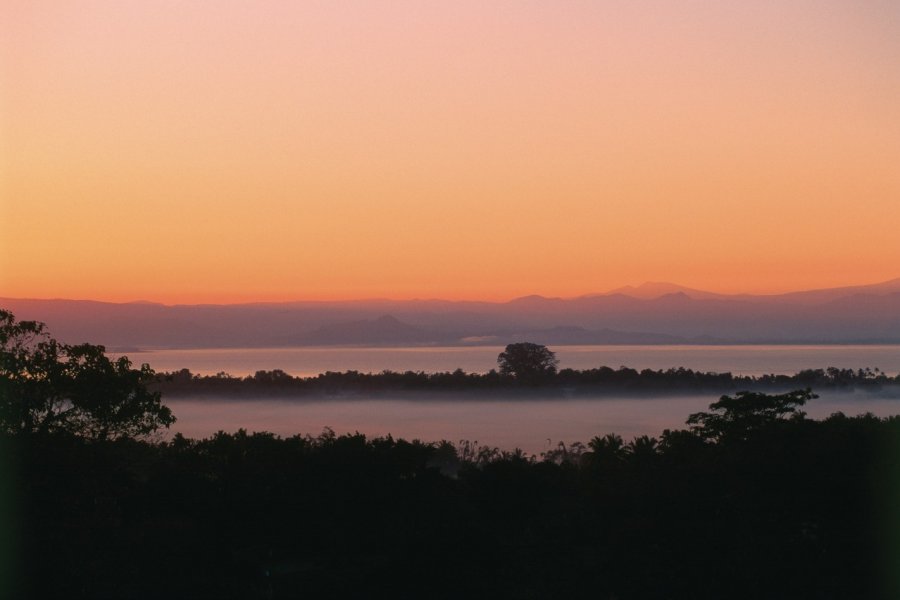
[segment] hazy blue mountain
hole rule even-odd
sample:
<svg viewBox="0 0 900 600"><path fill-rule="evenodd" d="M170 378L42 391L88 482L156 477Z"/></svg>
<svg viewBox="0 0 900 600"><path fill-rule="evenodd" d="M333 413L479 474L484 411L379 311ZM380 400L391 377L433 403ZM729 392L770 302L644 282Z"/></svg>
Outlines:
<svg viewBox="0 0 900 600"><path fill-rule="evenodd" d="M646 299L652 299L675 293L682 293L691 298L698 299L721 298L726 298L729 296L686 287L671 283L665 282L647 282L637 286L626 286L615 289L601 295L610 295L619 294L633 298ZM596 294L587 297L598 296Z"/></svg>
<svg viewBox="0 0 900 600"><path fill-rule="evenodd" d="M465 302L429 300L260 303L225 305L166 305L145 302L111 303L77 300L0 299L0 306L13 311L18 318L46 321L56 338L71 342L90 341L115 347L217 347L311 345L394 345L500 343L525 340L549 344L655 344L678 343L900 343L900 279L878 284L764 296L725 296L658 282L633 288L636 297L625 294L622 288L609 293L567 299L529 296L505 302Z"/></svg>
<svg viewBox="0 0 900 600"><path fill-rule="evenodd" d="M435 343L440 339L439 335L402 322L390 315L385 315L375 319L333 323L327 324L304 333L284 337L279 344L303 346L308 345L356 345L379 346L408 345Z"/></svg>

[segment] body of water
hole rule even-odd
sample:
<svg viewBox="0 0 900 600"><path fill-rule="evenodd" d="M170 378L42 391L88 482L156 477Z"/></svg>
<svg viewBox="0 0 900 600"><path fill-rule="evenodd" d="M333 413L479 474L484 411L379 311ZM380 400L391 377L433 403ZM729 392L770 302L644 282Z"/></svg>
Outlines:
<svg viewBox="0 0 900 600"><path fill-rule="evenodd" d="M330 426L337 434L359 432L371 436L392 435L397 438L458 442L463 439L511 450L517 447L535 455L561 442L588 441L595 436L615 432L628 440L637 435L657 436L666 428L682 428L689 414L708 409L708 405L719 398L716 394L701 395L638 398L632 397L600 397L596 398L501 400L463 398L419 399L308 399L286 400L176 399L167 402L179 420L171 429L190 437L206 437L220 430L232 432L242 428L252 431L268 431L284 436L309 433L317 434ZM806 405L805 410L811 418L823 418L838 411L853 415L871 412L879 416L900 415L900 389L885 393L826 393Z"/></svg>
<svg viewBox="0 0 900 600"><path fill-rule="evenodd" d="M195 399L164 399L179 419L173 429L191 437L206 437L218 431L269 431L280 435L317 434L329 426L339 434L358 431L369 436L395 435L406 439L472 441L508 449L519 448L536 454L560 442L587 441L595 436L615 432L628 439L639 434L658 435L666 428L681 428L689 414L704 410L719 397L715 394L702 395L640 398L628 397L513 399L431 397L415 399L403 397L254 400L213 398ZM293 375L311 376L327 371L379 372L383 370L439 372L461 368L469 372L484 372L496 367L496 357L504 348L492 347L310 348L160 350L131 354L134 363L148 362L156 371L174 371L185 367L198 374L228 373L241 377L259 370L280 369ZM851 368L878 367L893 377L900 371L900 345L800 345L654 346L554 346L561 368L587 369L601 366L661 369L681 366L697 370L753 375L792 374L803 369L832 367ZM890 394L825 394L807 407L811 417L822 418L838 410L853 415L870 411L882 417L900 413L900 389Z"/></svg>
<svg viewBox="0 0 900 600"><path fill-rule="evenodd" d="M503 346L475 347L315 348L153 350L129 354L135 364L148 363L157 371L175 371L185 367L197 374L214 374L222 371L237 376L245 376L260 370L280 369L294 376L311 376L327 371L344 371L379 372L383 370L439 372L461 368L468 372L486 372L497 366L496 359ZM562 368L587 369L602 366L660 369L684 367L702 371L729 372L748 375L777 374L793 374L803 369L828 367L853 368L876 367L893 376L900 372L900 345L727 345L719 346L671 345L628 346L591 345L587 346L553 346Z"/></svg>

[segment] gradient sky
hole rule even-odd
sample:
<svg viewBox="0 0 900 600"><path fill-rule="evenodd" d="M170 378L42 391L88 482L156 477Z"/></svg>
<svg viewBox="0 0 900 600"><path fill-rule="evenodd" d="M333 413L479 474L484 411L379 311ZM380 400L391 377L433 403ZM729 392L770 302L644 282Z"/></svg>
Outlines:
<svg viewBox="0 0 900 600"><path fill-rule="evenodd" d="M768 292L875 282L900 276L900 2L885 1L549 2L289 2L175 1L45 2L3 1L0 50L0 296L203 302L371 297L505 299L526 294L573 296L651 280L666 280L715 291Z"/></svg>

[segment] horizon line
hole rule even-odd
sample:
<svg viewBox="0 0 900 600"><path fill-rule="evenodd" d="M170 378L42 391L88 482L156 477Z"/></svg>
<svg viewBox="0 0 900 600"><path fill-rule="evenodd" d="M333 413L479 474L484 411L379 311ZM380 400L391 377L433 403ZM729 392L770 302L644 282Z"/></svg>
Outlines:
<svg viewBox="0 0 900 600"><path fill-rule="evenodd" d="M505 304L519 300L534 298L549 300L570 300L619 295L633 297L622 291L630 289L638 291L646 286L672 286L673 291L661 293L653 298L687 292L692 292L728 298L755 297L773 297L791 294L873 287L896 283L900 287L900 276L889 279L863 284L840 285L832 287L803 288L761 293L745 292L721 292L697 288L667 281L645 281L636 285L630 284L619 286L603 292L589 292L572 296L558 296L535 293L520 295L504 299L490 299L460 298L452 299L437 297L370 297L319 299L300 298L276 300L246 300L230 302L169 302L143 299L127 300L107 300L94 298L52 297L22 297L2 296L0 300L31 301L45 301L49 302L62 301L126 305L150 304L167 307L182 306L231 306L297 304L325 304L395 302L427 302Z"/></svg>

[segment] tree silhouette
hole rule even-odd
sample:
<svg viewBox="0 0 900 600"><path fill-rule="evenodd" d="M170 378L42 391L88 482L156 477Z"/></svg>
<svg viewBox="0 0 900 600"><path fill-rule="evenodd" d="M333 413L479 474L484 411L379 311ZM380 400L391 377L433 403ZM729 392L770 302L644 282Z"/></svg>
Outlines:
<svg viewBox="0 0 900 600"><path fill-rule="evenodd" d="M558 360L553 352L543 345L524 342L510 344L506 346L505 350L498 355L497 361L502 375L512 376L517 380L532 383L536 383L553 376L557 371Z"/></svg>
<svg viewBox="0 0 900 600"><path fill-rule="evenodd" d="M694 433L707 440L718 441L733 439L745 439L754 431L788 417L803 418L804 413L796 409L808 401L819 397L808 388L780 394L769 394L743 391L731 396L723 395L718 402L713 403L709 407L712 412L701 412L690 415L687 421Z"/></svg>
<svg viewBox="0 0 900 600"><path fill-rule="evenodd" d="M611 433L604 436L597 436L591 439L588 443L591 452L588 458L594 465L606 468L611 468L620 466L627 457L629 452L628 448L619 434Z"/></svg>
<svg viewBox="0 0 900 600"><path fill-rule="evenodd" d="M67 432L97 439L143 436L175 422L170 410L161 404L159 392L150 392L145 385L154 379L154 372L146 365L134 370L129 359L124 357L113 360L106 356L104 346L87 344L71 345L61 343L49 336L43 323L32 321L17 322L11 312L0 309L0 431L21 434L36 434Z"/></svg>
<svg viewBox="0 0 900 600"><path fill-rule="evenodd" d="M634 437L634 439L625 446L629 461L636 464L647 464L652 462L658 455L658 448L659 444L657 439L646 435Z"/></svg>

